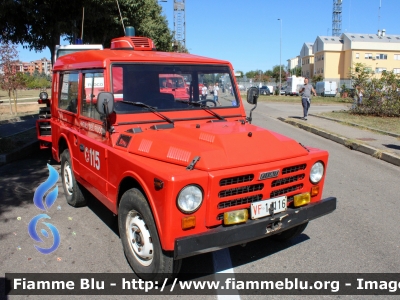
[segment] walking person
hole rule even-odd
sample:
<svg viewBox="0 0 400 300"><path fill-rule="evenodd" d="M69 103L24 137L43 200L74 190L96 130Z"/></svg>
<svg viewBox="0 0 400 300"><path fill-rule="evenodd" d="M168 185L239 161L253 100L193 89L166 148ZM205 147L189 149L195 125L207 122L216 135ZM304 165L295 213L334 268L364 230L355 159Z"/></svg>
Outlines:
<svg viewBox="0 0 400 300"><path fill-rule="evenodd" d="M206 100L208 92L208 89L206 85L204 84L202 88L202 100Z"/></svg>
<svg viewBox="0 0 400 300"><path fill-rule="evenodd" d="M359 84L358 86L357 84L356 89L357 103L358 105L362 105L362 100L364 92L364 91Z"/></svg>
<svg viewBox="0 0 400 300"><path fill-rule="evenodd" d="M219 106L222 106L221 103L220 103L218 98L219 88L218 84L220 83L216 82L214 86L213 93L214 91L214 101L217 105L218 102Z"/></svg>
<svg viewBox="0 0 400 300"><path fill-rule="evenodd" d="M311 96L313 93L315 97L316 96L316 92L312 86L312 85L308 83L308 78L305 78L304 81L304 86L301 88L300 93L302 94L302 98L303 114L304 115L303 120L307 120L308 111L310 107L311 101Z"/></svg>

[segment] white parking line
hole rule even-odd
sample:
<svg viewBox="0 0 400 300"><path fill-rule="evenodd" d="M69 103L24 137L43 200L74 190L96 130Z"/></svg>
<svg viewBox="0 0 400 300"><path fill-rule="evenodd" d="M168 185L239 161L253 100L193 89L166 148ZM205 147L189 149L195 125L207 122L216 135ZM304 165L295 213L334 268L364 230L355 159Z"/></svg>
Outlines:
<svg viewBox="0 0 400 300"><path fill-rule="evenodd" d="M227 274L231 273L232 274L232 278L234 278L234 272L231 261L229 250L230 249L226 248L221 250L213 252L213 258L214 272L217 273L223 273ZM223 295L217 294L218 299L221 300L240 300L240 297L238 293L234 295ZM222 290L218 290L217 293L224 291Z"/></svg>

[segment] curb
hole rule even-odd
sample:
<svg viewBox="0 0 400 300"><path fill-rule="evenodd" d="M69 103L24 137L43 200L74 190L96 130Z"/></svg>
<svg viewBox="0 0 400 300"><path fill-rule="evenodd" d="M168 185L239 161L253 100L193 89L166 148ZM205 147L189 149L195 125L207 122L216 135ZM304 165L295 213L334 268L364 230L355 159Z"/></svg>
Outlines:
<svg viewBox="0 0 400 300"><path fill-rule="evenodd" d="M301 123L293 120L289 120L278 116L278 120L282 121L291 125L296 126L302 129L331 140L344 146L352 150L355 150L369 155L379 159L395 165L400 166L400 157L394 154L383 151L375 148L371 146L356 142L350 139L336 134L330 133L316 127Z"/></svg>
<svg viewBox="0 0 400 300"><path fill-rule="evenodd" d="M0 155L0 166L16 160L18 160L29 156L40 149L38 140L35 140L17 149L10 153Z"/></svg>
<svg viewBox="0 0 400 300"><path fill-rule="evenodd" d="M311 116L315 117L332 121L336 122L341 123L355 127L356 127L369 130L375 132L376 132L387 135L397 138L400 138L400 135L395 133L385 131L369 127L353 123L349 122L322 116L317 115L313 114L308 114Z"/></svg>

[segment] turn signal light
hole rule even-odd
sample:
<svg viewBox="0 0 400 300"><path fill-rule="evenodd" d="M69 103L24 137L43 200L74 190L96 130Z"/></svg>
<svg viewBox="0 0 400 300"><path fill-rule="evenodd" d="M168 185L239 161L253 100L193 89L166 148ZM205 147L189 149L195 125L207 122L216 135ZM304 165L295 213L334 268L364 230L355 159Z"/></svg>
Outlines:
<svg viewBox="0 0 400 300"><path fill-rule="evenodd" d="M310 203L311 198L310 193L302 193L304 194L299 194L294 196L294 206L297 207L305 205L309 203Z"/></svg>
<svg viewBox="0 0 400 300"><path fill-rule="evenodd" d="M224 213L224 223L225 225L229 225L241 223L246 222L248 219L248 210L246 209L241 209L243 210L238 210Z"/></svg>
<svg viewBox="0 0 400 300"><path fill-rule="evenodd" d="M311 189L311 197L317 196L319 193L319 186L313 186Z"/></svg>
<svg viewBox="0 0 400 300"><path fill-rule="evenodd" d="M182 220L182 229L184 230L192 228L194 228L196 224L196 217L194 216L191 216L187 217L183 217Z"/></svg>

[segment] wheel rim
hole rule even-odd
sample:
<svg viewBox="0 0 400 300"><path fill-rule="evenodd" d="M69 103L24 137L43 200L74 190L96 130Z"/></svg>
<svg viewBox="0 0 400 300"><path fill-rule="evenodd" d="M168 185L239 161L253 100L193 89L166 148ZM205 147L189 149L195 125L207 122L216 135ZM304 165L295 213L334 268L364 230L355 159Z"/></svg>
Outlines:
<svg viewBox="0 0 400 300"><path fill-rule="evenodd" d="M152 263L154 251L150 232L147 227L145 222L140 214L137 211L133 210L128 213L126 221L126 231L128 239L129 244L133 254L139 263L144 266L148 266Z"/></svg>
<svg viewBox="0 0 400 300"><path fill-rule="evenodd" d="M64 179L64 183L66 192L70 195L72 195L73 191L73 187L72 172L71 167L68 161L66 161L64 165L64 171L63 169Z"/></svg>

